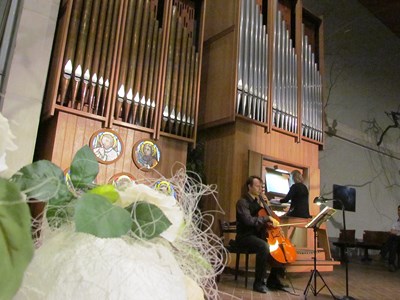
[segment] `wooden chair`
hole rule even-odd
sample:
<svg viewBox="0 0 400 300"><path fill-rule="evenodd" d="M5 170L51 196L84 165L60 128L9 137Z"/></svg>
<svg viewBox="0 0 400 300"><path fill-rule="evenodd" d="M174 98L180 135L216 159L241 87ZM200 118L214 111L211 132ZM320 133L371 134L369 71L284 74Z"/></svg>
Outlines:
<svg viewBox="0 0 400 300"><path fill-rule="evenodd" d="M227 221L219 220L220 230L220 235L224 243L225 248L227 249L229 253L236 254L236 261L234 273L236 281L240 270L239 269L240 258L241 254L245 254L245 271L244 269L245 277L245 286L247 289L248 277L248 273L249 255L257 253L249 250L245 248L237 246L235 240L230 240L227 244L225 238L225 234L232 234L232 233L236 234L236 221Z"/></svg>

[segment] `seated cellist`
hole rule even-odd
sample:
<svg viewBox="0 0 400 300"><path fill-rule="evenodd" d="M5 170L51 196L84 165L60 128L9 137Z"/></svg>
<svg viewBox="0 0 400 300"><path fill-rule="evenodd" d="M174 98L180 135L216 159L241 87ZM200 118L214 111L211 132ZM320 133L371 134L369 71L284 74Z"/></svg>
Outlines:
<svg viewBox="0 0 400 300"><path fill-rule="evenodd" d="M237 231L236 242L239 247L243 247L256 252L255 279L253 286L253 290L262 293L267 293L268 289L281 289L285 287L277 277L282 264L274 263L278 266L271 267L270 275L266 278L268 265L272 262L271 256L269 250L269 246L265 238L265 232L267 223L275 227L280 224L277 220L270 216L258 216L258 213L263 206L260 197L263 196L265 201L267 200L265 195L262 194L262 181L260 177L254 176L250 176L246 182L246 186L247 192L241 199L237 201L236 208Z"/></svg>

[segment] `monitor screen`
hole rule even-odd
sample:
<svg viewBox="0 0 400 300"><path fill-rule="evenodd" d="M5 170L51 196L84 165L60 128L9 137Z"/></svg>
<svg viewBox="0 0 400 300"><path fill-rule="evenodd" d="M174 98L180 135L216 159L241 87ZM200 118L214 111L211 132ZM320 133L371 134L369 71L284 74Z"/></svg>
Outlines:
<svg viewBox="0 0 400 300"><path fill-rule="evenodd" d="M342 201L344 206L345 211L350 211L355 212L356 210L356 190L353 188L348 187L334 184L333 187L333 199L337 199ZM333 208L342 210L342 207L340 201L334 201L333 204Z"/></svg>
<svg viewBox="0 0 400 300"><path fill-rule="evenodd" d="M288 192L290 187L289 184L289 174L286 174L275 171L276 170L267 169L266 172L267 170L265 177L266 188L266 192L271 193L282 195L286 195Z"/></svg>

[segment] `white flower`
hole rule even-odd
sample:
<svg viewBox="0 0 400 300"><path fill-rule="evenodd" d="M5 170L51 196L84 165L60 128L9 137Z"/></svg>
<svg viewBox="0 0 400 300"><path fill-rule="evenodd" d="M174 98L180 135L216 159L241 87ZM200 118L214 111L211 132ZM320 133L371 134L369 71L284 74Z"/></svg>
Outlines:
<svg viewBox="0 0 400 300"><path fill-rule="evenodd" d="M120 198L115 204L123 207L127 207L133 203L140 201L145 201L149 203L153 204L159 207L172 224L168 229L161 234L162 237L171 242L175 240L184 224L183 213L175 198L171 196L166 195L147 186L143 184L133 184L122 191L118 191L120 195Z"/></svg>
<svg viewBox="0 0 400 300"><path fill-rule="evenodd" d="M25 274L22 286L14 300L31 300L54 299L62 300L135 299L161 299L166 300L205 299L192 296L203 292L195 283L190 281L190 285L172 251L160 244L145 243L125 238L99 238L89 234L73 232L62 229L49 239L44 240L43 244L35 253L34 257Z"/></svg>
<svg viewBox="0 0 400 300"><path fill-rule="evenodd" d="M9 124L7 119L0 113L0 128L1 136L2 136L0 140L0 172L7 170L6 159L6 151L12 151L17 149L17 148L13 141L11 140L15 138L12 134L10 130Z"/></svg>

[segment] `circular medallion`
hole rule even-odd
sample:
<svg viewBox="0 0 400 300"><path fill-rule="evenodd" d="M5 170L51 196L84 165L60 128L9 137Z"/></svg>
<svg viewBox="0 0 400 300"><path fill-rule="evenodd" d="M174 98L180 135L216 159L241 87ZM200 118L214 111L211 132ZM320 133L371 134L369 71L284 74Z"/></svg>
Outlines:
<svg viewBox="0 0 400 300"><path fill-rule="evenodd" d="M159 148L153 141L146 139L137 141L135 144L132 151L132 157L136 166L141 170L145 171L149 171L157 166L160 160L161 154Z"/></svg>
<svg viewBox="0 0 400 300"><path fill-rule="evenodd" d="M91 137L89 145L93 152L96 156L99 162L105 164L109 164L115 162L121 155L123 151L123 145L121 139L118 134L118 133L112 130L108 129L102 129L95 132Z"/></svg>
<svg viewBox="0 0 400 300"><path fill-rule="evenodd" d="M174 196L172 197L176 198L176 194L173 186L170 182L166 181L158 181L154 184L153 188L158 191L164 194L170 196Z"/></svg>
<svg viewBox="0 0 400 300"><path fill-rule="evenodd" d="M117 190L124 190L133 183L135 182L135 178L129 173L123 172L113 175L109 180L109 184L113 184Z"/></svg>

